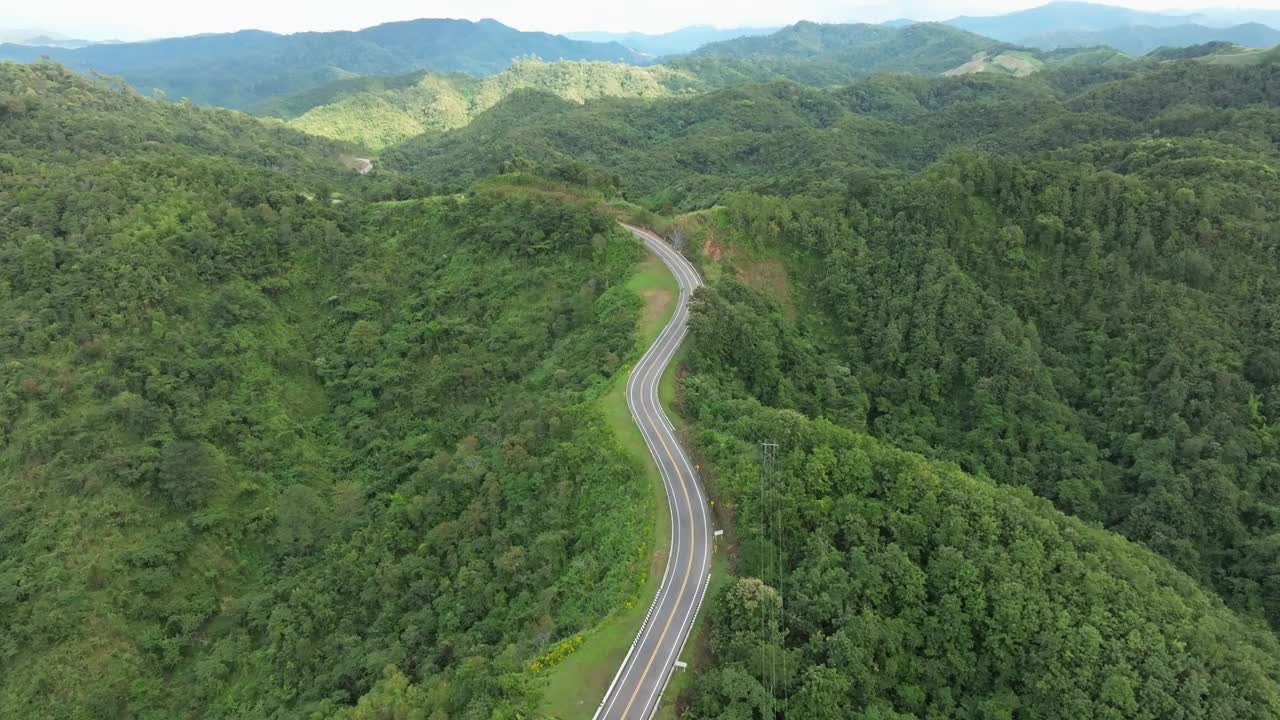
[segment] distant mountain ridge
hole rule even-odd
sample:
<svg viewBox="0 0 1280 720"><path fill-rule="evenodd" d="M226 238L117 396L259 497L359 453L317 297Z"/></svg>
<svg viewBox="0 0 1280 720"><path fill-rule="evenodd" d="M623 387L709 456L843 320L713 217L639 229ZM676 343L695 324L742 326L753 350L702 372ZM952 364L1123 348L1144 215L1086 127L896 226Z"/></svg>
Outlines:
<svg viewBox="0 0 1280 720"><path fill-rule="evenodd" d="M646 67L583 61L540 62L519 59L500 74L480 79L460 74L441 74L422 71L391 77L364 76L344 79L253 105L250 111L284 119L294 128L325 137L362 144L375 152L417 135L460 128L506 98L533 89L561 101L584 102L609 98L656 98L689 95L741 84L786 81L814 87L837 87L879 71L927 76L985 73L1024 76L1059 65L1116 65L1134 61L1126 54L1105 48L1045 53L996 41L941 24L914 24L900 29L869 25L830 25L800 23L766 36L744 37L705 46L694 53Z"/></svg>
<svg viewBox="0 0 1280 720"><path fill-rule="evenodd" d="M189 97L196 102L241 109L270 97L292 93L346 77L366 75L392 75L421 70L489 75L503 71L515 58L533 56L545 59L600 60L644 64L645 57L616 43L592 43L539 32L522 32L494 20L423 19L384 24L352 32L312 32L283 35L255 30L110 45L95 45L78 49L36 48L10 44L0 45L0 59L30 61L47 56L77 70L121 75L143 94L159 89L171 97Z"/></svg>
<svg viewBox="0 0 1280 720"><path fill-rule="evenodd" d="M1064 0L1032 8L1000 15L975 17L961 16L945 21L947 25L1008 42L1024 42L1026 38L1058 31L1099 31L1133 26L1160 27L1192 24L1206 21L1207 17L1201 14L1174 14L1141 11L1128 8L1094 3Z"/></svg>
<svg viewBox="0 0 1280 720"><path fill-rule="evenodd" d="M1280 31L1266 23L1274 23L1280 28L1280 11L1236 9L1217 9L1182 13L1150 12L1123 7L1071 0L1062 0L1032 8L994 16L961 16L947 20L943 24L997 40L1045 50L1107 46L1129 54L1141 55L1160 47L1197 45L1214 42L1226 42L1248 47L1265 48L1280 44ZM883 22L882 27L901 29L913 23L904 18Z"/></svg>
<svg viewBox="0 0 1280 720"><path fill-rule="evenodd" d="M920 23L898 28L866 24L821 24L805 21L787 27L771 35L741 38L710 44L692 53L690 59L719 57L752 60L807 60L821 58L833 64L856 68L861 75L876 72L915 72L923 74L937 74L970 60L975 53L1001 48L1008 44L959 29L936 23Z"/></svg>
<svg viewBox="0 0 1280 720"><path fill-rule="evenodd" d="M770 35L738 38L706 45L691 55L698 56L730 56L734 58L752 58L756 56L797 59L810 58L821 55L835 55L845 59L854 54L883 61L904 54L914 54L925 49L936 49L940 46L964 45L966 50L970 48L981 50L1001 42L936 23L916 23L906 27L896 28L860 23L817 23L802 20Z"/></svg>
<svg viewBox="0 0 1280 720"><path fill-rule="evenodd" d="M653 34L634 32L619 33L592 31L564 33L567 38L596 42L616 42L632 50L656 57L688 53L710 43L745 37L771 34L778 31L779 27L754 27L718 28L710 26L689 26L665 33Z"/></svg>
<svg viewBox="0 0 1280 720"><path fill-rule="evenodd" d="M1208 11L1184 14L1155 13L1085 2L1064 1L998 16L955 18L945 23L914 23L904 18L881 24L823 24L805 21L781 29L689 27L662 34L572 32L573 37L515 30L495 20L424 19L389 23L355 31L280 34L254 30L72 48L0 43L0 60L33 61L45 56L76 70L121 76L139 92L250 111L285 98L310 108L370 90L394 99L391 111L379 103L386 129L377 136L393 137L419 125L402 121L399 95L385 95L410 73L496 75L519 59L620 62L645 67L659 61L710 89L740 82L787 80L820 87L846 83L873 73L952 74L999 72L1020 75L1069 61L1050 52L1062 48L1115 48L1093 53L1075 52L1070 64L1109 64L1162 47L1181 47L1219 42L1260 49L1280 44L1280 31L1257 23L1223 27L1206 25L1226 17L1268 16L1267 11ZM73 44L81 41L57 37L0 35L0 39ZM305 95L315 89L331 95L327 102L311 103ZM631 96L630 88L602 94ZM366 88L358 80L381 77ZM597 79L624 76L599 72ZM422 93L413 91L415 108ZM575 82L564 86L577 93Z"/></svg>
<svg viewBox="0 0 1280 720"><path fill-rule="evenodd" d="M1201 23L1213 26L1229 26L1252 23L1260 23L1280 30L1280 9L1246 9L1224 8L1203 11L1199 13L1207 19Z"/></svg>
<svg viewBox="0 0 1280 720"><path fill-rule="evenodd" d="M99 42L70 36L50 30L31 28L15 28L13 29L0 29L0 43L8 43L36 47L52 47L74 49L96 44L107 44L119 42L112 40Z"/></svg>
<svg viewBox="0 0 1280 720"><path fill-rule="evenodd" d="M1280 31L1259 23L1252 23L1226 28L1215 28L1194 24L1159 27L1140 26L1091 31L1063 30L1025 38L1023 43L1039 48L1049 50L1060 48L1104 45L1135 55L1144 55L1160 47L1184 47L1216 42L1223 42L1251 48L1269 48L1280 44Z"/></svg>
<svg viewBox="0 0 1280 720"><path fill-rule="evenodd" d="M419 72L391 77L366 76L343 79L297 93L264 101L248 108L258 114L279 117L297 129L331 138L358 143L376 151L422 133L460 128L506 97L524 90L537 90L574 103L609 98L654 98L693 94L740 83L785 80L816 86L839 85L878 70L933 75L949 71L992 49L992 60L981 69L1022 75L1037 70L1042 63L1028 59L1020 68L1000 68L999 63L1017 62L1013 57L995 56L1003 44L946 26L917 25L899 30L869 25L825 25L801 23L765 36L742 37L705 46L696 53L646 67L583 61L542 62L520 59L501 73L481 79L465 75Z"/></svg>

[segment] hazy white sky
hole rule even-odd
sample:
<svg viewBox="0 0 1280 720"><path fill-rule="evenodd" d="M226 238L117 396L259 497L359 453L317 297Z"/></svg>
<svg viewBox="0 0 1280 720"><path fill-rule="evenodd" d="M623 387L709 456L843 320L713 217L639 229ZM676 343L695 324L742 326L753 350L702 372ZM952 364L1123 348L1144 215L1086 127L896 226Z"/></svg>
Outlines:
<svg viewBox="0 0 1280 720"><path fill-rule="evenodd" d="M1048 0L793 0L770 2L755 0L649 0L638 2L595 0L363 0L348 2L285 0L218 0L214 2L175 2L171 0L45 0L23 3L21 10L0 9L0 28L40 28L99 39L110 37L133 39L253 28L284 32L311 30L357 29L389 21L425 17L494 18L519 29L555 32L594 30L661 32L692 24L708 24L720 26L781 25L801 20L877 22L898 17L918 19L945 19L961 14L975 15L994 14L1040 5ZM1125 0L1108 3L1149 10L1167 10L1178 7L1241 7L1280 9L1280 0Z"/></svg>

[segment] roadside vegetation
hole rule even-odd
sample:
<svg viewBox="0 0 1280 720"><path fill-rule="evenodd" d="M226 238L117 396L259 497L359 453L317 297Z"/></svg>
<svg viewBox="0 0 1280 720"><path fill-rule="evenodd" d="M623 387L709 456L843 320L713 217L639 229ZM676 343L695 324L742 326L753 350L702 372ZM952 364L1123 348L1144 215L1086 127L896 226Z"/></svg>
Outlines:
<svg viewBox="0 0 1280 720"><path fill-rule="evenodd" d="M723 514L735 527L734 582L708 603L713 662L687 693L689 717L847 717L870 712L886 717L1163 717L1183 711L1239 717L1280 715L1274 541L1278 453L1277 232L1276 64L1221 66L1192 59L1144 68L1073 68L1016 80L984 76L949 79L875 78L831 93L778 84L651 103L639 114L620 101L569 109L526 96L507 101L526 113L507 150L531 166L572 156L620 176L620 193L653 209L711 208L685 221L654 223L706 267L713 286L699 296L679 398ZM411 141L397 151L404 168L431 154L435 162L483 157L468 135L505 133L509 117L503 105L445 141ZM760 505L760 442L782 445L773 488Z"/></svg>
<svg viewBox="0 0 1280 720"><path fill-rule="evenodd" d="M549 717L565 719L590 715L603 696L641 626L662 578L670 542L670 521L664 484L643 437L630 413L625 394L630 367L619 373L597 403L609 429L627 453L644 467L644 475L652 489L651 498L635 510L653 521L645 583L612 614L585 635L582 647L547 675L541 711ZM632 357L638 358L654 341L674 312L679 290L675 278L656 256L646 255L626 283L626 288L643 299L644 304L637 318L637 343Z"/></svg>
<svg viewBox="0 0 1280 720"><path fill-rule="evenodd" d="M595 207L531 188L494 186L460 197L377 203L362 195L393 185L362 184L336 160L342 148L228 113L161 104L98 85L51 64L0 66L0 210L7 219L0 238L0 473L0 717L308 717L370 713L408 701L421 713L461 717L526 712L539 702L534 664L635 597L650 561L653 497L640 463L615 440L597 402L634 352L643 302L627 284L643 251Z"/></svg>
<svg viewBox="0 0 1280 720"><path fill-rule="evenodd" d="M649 601L664 538L665 501L621 396L626 371L669 313L673 282L614 221L619 213L655 228L701 266L710 285L695 297L688 344L660 390L715 499L724 569L686 657L698 660L665 701L694 720L765 718L1280 718L1280 55L1204 46L1133 62L1096 49L1074 56L1035 54L931 26L905 33L801 27L632 75L611 66L527 63L477 104L481 87L448 75L348 85L279 104L301 115L374 97L392 110L330 135L387 144L367 177L345 167L361 148L239 113L145 99L117 80L79 76L51 63L0 64L0 675L0 717L453 718L577 717L597 702ZM400 106L416 97L426 118L441 97L459 114L406 141ZM980 73L938 78L981 53ZM764 468L763 442L777 443L776 462Z"/></svg>

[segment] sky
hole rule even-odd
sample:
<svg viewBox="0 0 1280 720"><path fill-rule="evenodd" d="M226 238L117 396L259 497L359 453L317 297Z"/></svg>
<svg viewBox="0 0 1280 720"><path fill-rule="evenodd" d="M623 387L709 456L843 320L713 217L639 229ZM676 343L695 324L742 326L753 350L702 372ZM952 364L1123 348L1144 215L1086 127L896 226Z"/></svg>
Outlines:
<svg viewBox="0 0 1280 720"><path fill-rule="evenodd" d="M281 32L359 29L384 22L425 17L493 18L519 29L558 33L580 30L663 32L698 23L723 27L786 25L803 19L824 22L878 22L903 16L918 20L939 20L961 15L997 14L1036 6L1048 0L791 0L767 3L738 0L645 0L639 3L598 0L367 0L351 3L288 0L219 0L215 2L174 2L170 0L45 0L24 3L20 11L0 9L0 28L37 28L95 40L111 38L130 40L252 28ZM1128 0L1112 3L1145 10L1168 10L1181 8L1242 7L1240 0ZM1280 9L1280 0L1248 0L1244 7Z"/></svg>

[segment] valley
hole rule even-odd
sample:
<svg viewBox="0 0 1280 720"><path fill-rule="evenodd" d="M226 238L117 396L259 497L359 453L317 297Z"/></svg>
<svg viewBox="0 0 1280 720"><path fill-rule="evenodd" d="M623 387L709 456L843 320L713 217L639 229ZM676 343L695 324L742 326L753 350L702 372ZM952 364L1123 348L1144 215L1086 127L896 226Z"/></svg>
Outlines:
<svg viewBox="0 0 1280 720"><path fill-rule="evenodd" d="M399 19L351 14L348 29L245 30L120 43L34 18L0 47L0 687L0 718L105 718L805 720L1280 718L1280 52L1267 12L1214 7L1186 14L1064 1L1005 13L941 5L921 22L890 16L723 15L733 25L706 26L695 7L669 11L671 23L558 35L526 19ZM538 9L562 24L567 4Z"/></svg>

